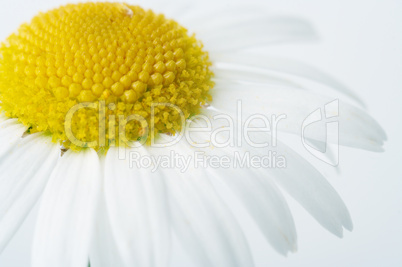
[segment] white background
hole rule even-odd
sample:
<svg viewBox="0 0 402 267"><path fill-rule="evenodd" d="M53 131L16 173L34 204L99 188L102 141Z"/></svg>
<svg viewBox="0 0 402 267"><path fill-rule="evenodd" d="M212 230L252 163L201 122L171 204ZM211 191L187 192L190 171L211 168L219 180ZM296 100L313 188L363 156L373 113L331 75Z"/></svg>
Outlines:
<svg viewBox="0 0 402 267"><path fill-rule="evenodd" d="M263 2L267 9L274 14L295 15L303 17L311 21L321 36L320 42L270 47L266 48L266 53L302 60L333 74L356 91L366 103L372 116L381 123L388 135L384 153L374 153L345 148L340 149L341 176L337 176L329 174L328 178L345 201L351 213L354 223L353 233L346 232L343 239L338 239L324 230L297 204L290 201L298 232L298 252L286 258L275 253L264 240L251 222L245 219L241 221L251 245L257 267L258 266L402 266L402 106L402 1L394 0L348 0L318 1L279 0ZM21 23L28 20L40 10L44 11L66 1L13 0L6 3L2 0L0 11L0 39L4 40ZM0 267L22 267L29 266L30 248L36 213L32 213L16 237L0 257ZM172 267L192 266L180 247L176 242L173 251ZM213 8L217 0L202 0L206 8ZM248 1L242 3L253 3Z"/></svg>

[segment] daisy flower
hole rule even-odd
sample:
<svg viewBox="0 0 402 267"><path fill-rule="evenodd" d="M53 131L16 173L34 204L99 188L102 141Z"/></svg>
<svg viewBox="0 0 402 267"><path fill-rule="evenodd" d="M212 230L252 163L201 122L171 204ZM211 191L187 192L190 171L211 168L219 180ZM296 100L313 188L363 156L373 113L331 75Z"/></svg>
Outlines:
<svg viewBox="0 0 402 267"><path fill-rule="evenodd" d="M318 171L305 159L276 137L283 132L300 136L310 151L327 146L327 152L322 159L336 165L336 150L326 142L379 152L386 137L380 126L363 110L361 101L346 87L328 75L312 67L293 61L249 53L247 48L281 42L314 39L314 32L309 24L300 19L268 16L265 11L257 8L244 8L215 10L196 18L189 10L177 9L176 14L181 22L138 6L121 3L83 3L67 5L39 14L4 41L0 48L0 105L2 113L0 127L0 252L4 249L35 204L40 202L32 252L32 267L65 266L81 267L92 266L168 266L172 233L178 238L197 266L254 266L246 238L235 216L217 188L216 182L226 187L245 208L265 238L276 251L284 255L297 250L297 237L293 218L282 192L286 192L298 202L328 231L341 237L344 229L352 230L352 222L348 210L338 194ZM336 89L346 96L346 101L334 99L325 92L313 92L290 77L301 77ZM326 124L309 127L323 118L336 120L340 128L326 129Z"/></svg>

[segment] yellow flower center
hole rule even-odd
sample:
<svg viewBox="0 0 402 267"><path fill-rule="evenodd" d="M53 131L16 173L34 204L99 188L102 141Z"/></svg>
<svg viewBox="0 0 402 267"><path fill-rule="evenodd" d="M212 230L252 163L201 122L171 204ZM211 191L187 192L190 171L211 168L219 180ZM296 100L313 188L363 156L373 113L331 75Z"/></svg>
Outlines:
<svg viewBox="0 0 402 267"><path fill-rule="evenodd" d="M209 91L213 86L211 79L213 74L209 69L210 63L207 52L202 49L202 45L194 36L188 35L187 30L176 22L136 6L112 3L87 3L65 6L37 15L29 24L24 24L0 46L0 106L7 116L17 118L24 124L30 127L30 132L46 132L51 134L54 141L60 141L65 147L75 149L87 146L99 149L106 148L113 144L117 144L123 127L127 140L136 140L160 133L174 134L182 129L182 121L200 112L201 105L210 99ZM80 141L80 145L72 142L69 133ZM93 103L87 106L81 103Z"/></svg>

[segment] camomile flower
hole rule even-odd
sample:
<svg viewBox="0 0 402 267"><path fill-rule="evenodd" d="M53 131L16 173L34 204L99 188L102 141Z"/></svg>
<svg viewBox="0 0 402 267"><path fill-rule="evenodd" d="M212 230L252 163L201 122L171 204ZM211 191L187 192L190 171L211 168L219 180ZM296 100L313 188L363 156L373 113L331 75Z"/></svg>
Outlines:
<svg viewBox="0 0 402 267"><path fill-rule="evenodd" d="M326 229L337 236L342 236L343 229L351 230L353 226L348 210L338 194L318 171L305 159L276 137L283 132L301 136L310 149L322 147L328 140L341 145L379 152L386 137L380 126L365 112L359 99L343 85L319 70L296 62L247 52L248 48L280 42L310 39L314 34L309 24L299 19L268 16L263 9L244 8L215 10L197 17L188 10L174 13L180 23L174 19L140 7L121 3L83 3L63 6L38 15L5 40L0 47L0 104L2 112L0 127L0 252L4 249L35 204L40 202L32 251L32 267L79 266L168 266L172 233L178 238L197 266L254 266L246 238L238 221L215 183L220 183L242 204L265 238L275 250L284 255L297 250L297 237L293 218L282 192L286 192L298 202ZM350 101L335 101L324 92L315 93L300 85L290 77L300 77L329 86L345 95ZM323 118L335 118L339 125L337 131L326 131L325 123L313 129L309 126ZM324 160L337 161L329 153Z"/></svg>

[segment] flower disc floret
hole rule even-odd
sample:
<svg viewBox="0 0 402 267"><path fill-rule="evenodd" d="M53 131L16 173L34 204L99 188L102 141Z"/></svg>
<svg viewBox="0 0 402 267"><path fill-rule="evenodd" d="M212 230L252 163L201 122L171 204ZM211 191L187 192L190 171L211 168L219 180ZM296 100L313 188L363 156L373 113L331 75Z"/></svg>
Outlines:
<svg viewBox="0 0 402 267"><path fill-rule="evenodd" d="M160 105L155 108L152 123L155 127L149 131L144 131L144 124L137 121L131 121L125 125L125 133L128 140L136 140L147 135L162 133L174 134L182 128L182 116L186 119L200 112L201 105L210 99L209 91L213 86L208 54L197 39L175 21L136 6L112 3L84 3L64 6L35 16L30 23L24 24L0 46L0 94L1 108L7 116L17 118L24 124L30 127L30 132L47 132L53 136L53 140L62 142L64 146L79 149L69 138L66 129L72 132L77 139L94 148L102 148L118 142L119 121L132 115L142 116L150 127L152 105L156 103L168 103L177 108ZM98 104L105 103L104 119L100 117L99 105L93 105L77 110L66 128L66 116L71 109L78 104L88 102ZM106 143L92 142L100 139L99 124L105 124Z"/></svg>

